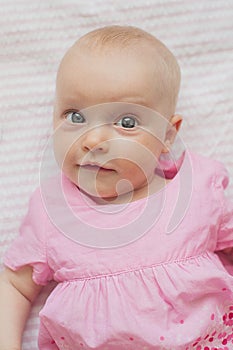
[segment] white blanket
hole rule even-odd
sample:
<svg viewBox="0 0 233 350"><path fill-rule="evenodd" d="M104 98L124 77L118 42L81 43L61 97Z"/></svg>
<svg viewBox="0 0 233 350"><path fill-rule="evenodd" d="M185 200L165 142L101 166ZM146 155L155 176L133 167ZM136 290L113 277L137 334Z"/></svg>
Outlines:
<svg viewBox="0 0 233 350"><path fill-rule="evenodd" d="M52 111L56 71L59 62L66 49L81 35L97 27L112 24L136 25L152 33L164 42L178 58L182 71L182 86L177 110L184 118L181 135L186 145L194 151L213 157L224 162L232 179L233 172L233 2L229 0L207 0L203 1L183 0L136 0L132 1L118 0L55 0L0 0L0 164L1 168L0 177L0 259L9 244L16 235L22 218L26 211L29 197L33 190L39 183L38 172L41 156L51 131ZM38 311L47 293L43 293L33 308L24 336L23 350L37 350L36 340L38 329ZM233 197L232 180L226 195Z"/></svg>

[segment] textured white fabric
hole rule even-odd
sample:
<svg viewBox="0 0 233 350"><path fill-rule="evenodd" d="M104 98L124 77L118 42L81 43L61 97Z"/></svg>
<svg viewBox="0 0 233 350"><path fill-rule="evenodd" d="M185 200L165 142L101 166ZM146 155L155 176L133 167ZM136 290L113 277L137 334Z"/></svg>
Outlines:
<svg viewBox="0 0 233 350"><path fill-rule="evenodd" d="M81 35L97 27L112 24L125 24L138 26L152 33L165 43L177 56L182 70L182 86L177 111L183 115L184 119L181 135L186 145L195 151L223 161L226 165L231 177L233 176L233 143L232 139L233 127L233 0L207 0L200 2L189 0L136 0L132 1L118 0L33 0L0 0L0 166L0 231L0 258L17 233L20 222L27 209L28 198L32 191L38 184L38 172L41 155L51 130L52 109L56 70L59 62L67 48ZM37 313L47 293L43 293L33 309L24 335L23 350L37 350L36 340L38 325ZM233 198L232 180L227 193Z"/></svg>

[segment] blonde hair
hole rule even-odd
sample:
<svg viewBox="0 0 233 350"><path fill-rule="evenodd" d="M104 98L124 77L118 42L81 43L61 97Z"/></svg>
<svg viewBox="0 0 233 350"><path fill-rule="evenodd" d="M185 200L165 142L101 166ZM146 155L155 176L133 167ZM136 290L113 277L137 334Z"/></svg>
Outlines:
<svg viewBox="0 0 233 350"><path fill-rule="evenodd" d="M110 52L114 49L127 50L133 50L137 59L140 59L144 54L143 48L148 47L152 48L152 59L154 59L154 67L157 75L155 78L156 88L162 101L169 105L167 113L171 115L174 113L177 101L180 85L181 74L179 65L175 57L169 49L159 40L151 34L139 28L132 26L124 26L114 25L99 28L87 33L77 40L74 46L77 46L81 48L87 48L101 53L106 52Z"/></svg>
<svg viewBox="0 0 233 350"><path fill-rule="evenodd" d="M112 47L119 47L124 48L133 45L138 42L147 40L152 41L156 40L160 43L156 38L147 32L143 30L136 27L130 26L126 26L112 25L114 26L109 26L98 28L86 34L79 39L78 42L85 42L89 45L96 48L100 47L103 48L111 46Z"/></svg>

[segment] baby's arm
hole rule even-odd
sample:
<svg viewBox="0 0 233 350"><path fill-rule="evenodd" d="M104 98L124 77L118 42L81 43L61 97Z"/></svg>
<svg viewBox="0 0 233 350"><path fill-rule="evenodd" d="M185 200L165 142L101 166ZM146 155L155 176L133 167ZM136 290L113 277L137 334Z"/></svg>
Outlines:
<svg viewBox="0 0 233 350"><path fill-rule="evenodd" d="M22 336L26 321L28 317L32 303L40 291L42 287L34 283L32 279L32 269L30 266L26 266L15 272L7 268L2 272L0 274L0 350L20 350L21 348Z"/></svg>

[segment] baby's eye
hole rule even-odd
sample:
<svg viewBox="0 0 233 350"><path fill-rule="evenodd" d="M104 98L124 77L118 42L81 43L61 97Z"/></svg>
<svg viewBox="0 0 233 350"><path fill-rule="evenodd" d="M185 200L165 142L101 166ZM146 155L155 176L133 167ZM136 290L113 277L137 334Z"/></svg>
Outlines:
<svg viewBox="0 0 233 350"><path fill-rule="evenodd" d="M120 119L116 124L118 126L120 126L126 129L131 129L137 126L138 124L137 120L136 119L133 115L126 115Z"/></svg>
<svg viewBox="0 0 233 350"><path fill-rule="evenodd" d="M67 113L66 118L69 122L74 123L83 123L85 122L85 118L84 117L81 113L77 112L69 112L71 113Z"/></svg>

